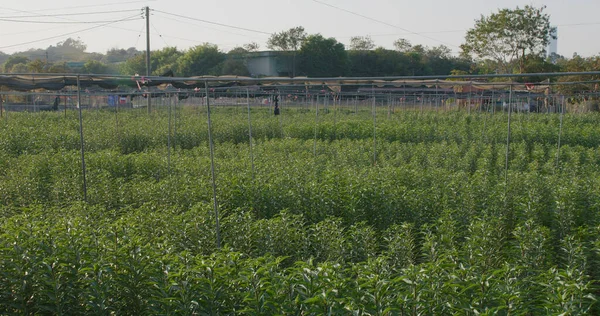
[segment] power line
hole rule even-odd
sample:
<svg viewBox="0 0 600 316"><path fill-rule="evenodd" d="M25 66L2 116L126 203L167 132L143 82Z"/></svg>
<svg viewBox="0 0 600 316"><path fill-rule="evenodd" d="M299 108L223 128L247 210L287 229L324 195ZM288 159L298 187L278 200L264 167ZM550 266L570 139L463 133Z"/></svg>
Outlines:
<svg viewBox="0 0 600 316"><path fill-rule="evenodd" d="M73 9L87 8L98 7L110 6L117 5L121 5L137 3L142 3L153 2L157 0L145 0L141 1L137 1L115 2L111 3L101 4L91 5L73 6L58 8L53 8L31 11L21 11L24 12L42 12L57 11L61 11ZM2 9L4 9L14 11L19 11L21 10L17 10L8 8L0 7Z"/></svg>
<svg viewBox="0 0 600 316"><path fill-rule="evenodd" d="M24 34L28 34L35 33L43 31L47 31L52 30L65 28L65 26L56 26L58 27L46 28L45 28L41 30L37 30L23 31L11 33L0 33L0 36L10 36Z"/></svg>
<svg viewBox="0 0 600 316"><path fill-rule="evenodd" d="M316 0L311 0L313 1L320 4L339 10L343 11L347 13L361 17L369 20L375 22L382 24L399 29L400 29L411 34L412 34L438 42L439 42L446 45L458 48L458 46L444 42L440 40L430 37L424 35L401 27L396 25L395 25L379 20L354 12L326 3Z"/></svg>
<svg viewBox="0 0 600 316"><path fill-rule="evenodd" d="M138 33L138 31L137 30L125 28L108 24L106 27L115 29L122 30L134 33ZM30 11L13 9L2 7L0 7L0 8L17 12L22 12L31 14L40 11ZM80 21L63 17L56 17L59 19L67 21L71 21L82 22ZM72 8L93 7L98 6L103 6L101 5L93 5L89 6L85 6L71 7ZM131 2L127 2L117 3L118 4L123 4L140 2L142 1L129 1ZM47 16L51 16L53 15L44 14L40 14L39 17ZM56 28L50 28L48 29L41 30L44 31L50 30ZM136 10L131 10L134 11L139 11L139 9L134 9ZM148 0L151 1L155 1L153 0ZM46 11L50 11L48 10L43 10ZM34 32L29 32L32 33L36 33ZM122 11L125 12L125 10Z"/></svg>
<svg viewBox="0 0 600 316"><path fill-rule="evenodd" d="M452 33L456 33L469 31L466 29L458 29L456 30L448 30L430 31L416 32L419 34L433 34ZM589 22L585 23L562 24L553 25L559 27L582 26L596 25L600 25L600 22ZM407 33L393 33L371 34L366 34L373 37L396 36L415 34L411 32L411 33L405 32ZM334 36L337 38L350 38L355 36Z"/></svg>
<svg viewBox="0 0 600 316"><path fill-rule="evenodd" d="M127 21L136 20L139 18L131 18L127 20L117 20L89 21L45 21L23 20L17 20L0 18L0 22L26 23L37 24L96 24L107 23L116 22Z"/></svg>
<svg viewBox="0 0 600 316"><path fill-rule="evenodd" d="M445 30L443 31L433 31L417 32L420 34L434 34L449 33L453 33L464 32L467 30ZM375 37L396 36L409 35L414 33L383 33L381 34L367 34L368 36ZM335 36L335 38L351 38L355 36L353 36Z"/></svg>
<svg viewBox="0 0 600 316"><path fill-rule="evenodd" d="M245 28L221 23L195 18L177 14L171 13L166 12L158 10L153 10L153 11L161 13L168 15L174 16L187 19L205 23L216 25L224 27L242 30L250 32L258 33L267 35L271 35L271 33Z"/></svg>
<svg viewBox="0 0 600 316"><path fill-rule="evenodd" d="M204 28L207 29L234 35L240 36L246 38L258 39L256 38L258 37L250 37L246 34L242 34L214 28L203 26L190 22L164 16L161 16L161 18L177 22ZM174 36L169 36L172 37Z"/></svg>
<svg viewBox="0 0 600 316"><path fill-rule="evenodd" d="M138 37L134 46L133 47L137 49L137 46L142 35L145 27L145 25L142 25L142 27L139 32Z"/></svg>
<svg viewBox="0 0 600 316"><path fill-rule="evenodd" d="M53 17L72 16L91 15L104 14L123 13L130 12L139 11L139 9L132 9L128 10L119 10L107 11L85 12L70 13L54 14L44 14L28 15L6 16L1 16L0 18L3 19L25 18L46 17ZM35 11L30 11L33 12L37 12ZM28 11L24 11L22 12L26 12Z"/></svg>
<svg viewBox="0 0 600 316"><path fill-rule="evenodd" d="M151 21L150 23L151 25L154 30L159 36L163 41L168 48L169 46L168 44L161 34L157 29Z"/></svg>
<svg viewBox="0 0 600 316"><path fill-rule="evenodd" d="M106 26L110 24L121 22L128 20L137 16L138 15L134 15L121 20L114 21L99 25L76 31L66 33L54 36L36 40L10 45L0 47L0 49L2 49L20 46L35 43L49 40L66 36L79 33L85 32L93 29L100 28Z"/></svg>

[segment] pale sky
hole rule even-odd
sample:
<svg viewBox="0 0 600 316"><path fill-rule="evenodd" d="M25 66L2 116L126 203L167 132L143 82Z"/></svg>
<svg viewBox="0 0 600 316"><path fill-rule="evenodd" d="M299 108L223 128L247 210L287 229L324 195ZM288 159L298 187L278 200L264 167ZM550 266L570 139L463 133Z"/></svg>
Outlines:
<svg viewBox="0 0 600 316"><path fill-rule="evenodd" d="M575 52L583 56L600 55L600 0L550 0L540 1L500 0L496 1L486 0L320 0L200 0L148 0L144 1L122 0L25 0L15 1L1 0L0 5L0 51L10 54L34 48L46 48L70 37L79 38L88 46L88 52L105 52L111 48L124 48L135 47L139 50L146 50L145 20L141 16L141 10L145 5L151 8L151 51L167 46L175 46L181 50L206 42L217 44L223 52L253 41L259 43L261 50L266 50L267 34L225 27L192 20L185 17L214 22L267 33L279 32L297 26L303 26L309 34L320 33L348 45L351 36L361 36L370 35L378 46L392 48L393 41L399 38L406 38L414 44L433 46L444 44L457 53L467 29L473 27L475 18L495 12L499 8L513 8L530 4L538 7L546 4L552 25L558 26L558 53L570 58ZM115 20L128 20L108 25L103 25ZM333 8L322 3L340 8ZM72 23L84 21L89 23Z"/></svg>

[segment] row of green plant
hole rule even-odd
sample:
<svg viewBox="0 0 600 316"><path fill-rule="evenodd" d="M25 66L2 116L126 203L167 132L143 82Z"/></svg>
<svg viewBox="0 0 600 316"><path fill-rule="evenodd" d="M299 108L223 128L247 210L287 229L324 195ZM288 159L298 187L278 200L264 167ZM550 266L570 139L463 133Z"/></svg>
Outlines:
<svg viewBox="0 0 600 316"><path fill-rule="evenodd" d="M253 137L258 140L284 138L288 137L306 140L314 139L330 141L345 139L372 139L374 135L378 140L388 142L438 142L445 141L461 143L505 143L507 131L507 113L473 113L469 115L458 112L445 113L412 111L400 111L392 113L385 109L379 109L375 121L370 110L361 109L357 114L351 109L321 110L317 116L314 107L310 109L297 108L284 110L281 116L275 118L264 109L254 109L251 115ZM125 154L166 147L169 143L169 109L161 109L150 115L138 110L113 112L107 111L92 111L84 113L84 134L86 151L91 152L108 149L116 149ZM0 122L0 151L15 156L27 153L58 152L65 150L76 150L80 148L79 122L75 112L69 112L66 117L61 113L12 113ZM600 143L600 132L596 127L600 122L600 115L565 115L562 132L560 128L560 116L556 114L512 114L512 140L550 144L560 143L574 146L597 147ZM171 110L171 124L170 141L172 148L189 149L206 145L208 141L206 107L188 108L179 108ZM217 143L229 142L238 143L249 143L248 115L244 108L218 107L212 110L213 139Z"/></svg>
<svg viewBox="0 0 600 316"><path fill-rule="evenodd" d="M558 115L516 114L506 171L506 116L502 114L409 112L377 114L377 137L373 140L373 119L369 112L331 111L321 116L306 110L274 117L261 110L253 120L253 147L247 141L247 112L232 108L218 108L214 114L216 183L222 248L218 250L205 111L179 108L174 115L173 135L188 135L189 144L177 138L170 153L166 146L167 112L123 112L116 130L116 113L99 111L85 113L87 202L83 195L77 119L53 114L12 113L0 122L4 132L0 152L0 303L0 314L171 314L313 314L400 315L447 314L597 314L600 276L600 191L600 154L594 138L599 132L596 115L566 116L558 147Z"/></svg>
<svg viewBox="0 0 600 316"><path fill-rule="evenodd" d="M365 223L359 223L346 227L335 217L311 224L302 216L285 211L270 219L256 220L251 213L236 210L224 215L222 222L222 240L226 247L220 251L215 248L214 215L209 204L200 204L184 211L173 209L158 209L152 204L120 212L77 204L67 208L31 208L3 222L0 238L0 308L1 314L105 315L114 313L129 315L234 314L253 315L276 314L312 315L331 314L380 315L467 314L590 314L596 300L594 281L598 280L600 245L597 226L578 230L553 243L552 232L534 219L526 219L507 229L507 218L475 217L463 223L458 213L445 212L432 224L419 227L409 223L394 225L380 232Z"/></svg>
<svg viewBox="0 0 600 316"><path fill-rule="evenodd" d="M230 209L251 209L261 218L269 218L283 209L291 209L317 222L329 216L341 217L347 223L365 221L377 227L386 227L390 224L406 221L426 223L436 218L442 209L459 209L469 214L516 212L536 212L548 226L553 215L559 208L567 208L577 225L587 221L597 222L600 218L597 213L600 207L599 176L600 153L596 149L563 146L557 159L558 149L551 145L518 143L512 144L508 172L505 176L505 145L472 145L442 142L433 144L379 143L376 160L373 164L373 142L367 141L316 142L310 141L287 139L257 143L253 148L254 170L251 165L249 147L245 144L220 144L215 151L217 194L221 206ZM166 152L162 150L128 155L109 150L89 153L86 157L88 203L113 209L138 207L148 202L163 206L190 207L200 201L212 201L212 191L209 153L207 148L199 147L193 150L173 153L168 162ZM8 209L37 205L68 205L83 199L83 183L79 152L67 152L3 157L0 161L0 203Z"/></svg>

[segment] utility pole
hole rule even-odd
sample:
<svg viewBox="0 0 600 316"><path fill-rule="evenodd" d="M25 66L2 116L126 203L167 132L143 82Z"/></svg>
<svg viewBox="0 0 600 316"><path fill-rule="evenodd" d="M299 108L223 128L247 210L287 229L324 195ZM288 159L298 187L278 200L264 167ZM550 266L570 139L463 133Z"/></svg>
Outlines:
<svg viewBox="0 0 600 316"><path fill-rule="evenodd" d="M147 6L145 7L146 23L146 42L147 40L146 47L146 77L148 78L150 75L150 20L149 7ZM150 86L148 84L147 101L147 106L148 114L152 113L151 112L151 95L149 90Z"/></svg>

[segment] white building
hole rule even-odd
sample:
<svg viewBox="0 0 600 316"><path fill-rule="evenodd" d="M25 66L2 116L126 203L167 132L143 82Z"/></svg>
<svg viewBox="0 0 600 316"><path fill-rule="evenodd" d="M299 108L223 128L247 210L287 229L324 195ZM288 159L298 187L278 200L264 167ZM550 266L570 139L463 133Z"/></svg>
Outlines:
<svg viewBox="0 0 600 316"><path fill-rule="evenodd" d="M558 54L558 42L557 27L553 27L553 28L550 34L551 35L549 44L547 48L547 56L550 57L554 56L554 55Z"/></svg>

